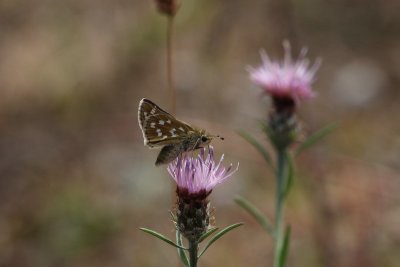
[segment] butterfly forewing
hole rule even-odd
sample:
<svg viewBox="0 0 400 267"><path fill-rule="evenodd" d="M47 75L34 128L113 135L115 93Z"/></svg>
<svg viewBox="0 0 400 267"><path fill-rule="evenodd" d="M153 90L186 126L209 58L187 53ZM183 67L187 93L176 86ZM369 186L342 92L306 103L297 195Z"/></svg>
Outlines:
<svg viewBox="0 0 400 267"><path fill-rule="evenodd" d="M146 145L150 147L162 146L168 144L174 144L182 142L182 140L186 138L186 136L196 130L187 124L174 118L172 115L162 109L150 100L146 99L142 99L139 104L138 117L140 126L143 134L145 146Z"/></svg>

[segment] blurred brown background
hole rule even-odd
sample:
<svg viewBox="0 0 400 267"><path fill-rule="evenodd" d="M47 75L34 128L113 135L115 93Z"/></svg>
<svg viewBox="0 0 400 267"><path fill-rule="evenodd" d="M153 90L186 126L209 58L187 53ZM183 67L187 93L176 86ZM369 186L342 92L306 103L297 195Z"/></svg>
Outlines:
<svg viewBox="0 0 400 267"><path fill-rule="evenodd" d="M232 201L235 195L244 195L272 217L274 204L274 178L259 154L235 133L242 128L263 140L256 120L266 118L269 99L260 97L259 90L249 82L246 66L260 64L259 49L265 48L273 58L282 57L282 39L291 40L295 56L302 46L309 46L311 60L322 56L323 64L314 87L319 97L302 105L300 111L306 134L333 122L341 123L337 131L298 158L295 185L288 201L287 222L291 223L293 235L288 266L364 266L397 266L400 259L400 90L400 2L396 0L342 0L330 1L316 0L250 1L228 0L218 1L182 0L182 6L176 20L175 54L178 110L178 117L226 137L225 142L214 141L218 155L226 153L226 162L240 162L240 170L225 184L214 191L211 198L216 210L216 225L222 227L241 220L246 224L217 242L200 261L200 266L268 266L272 259L271 240L253 220ZM153 0L1 0L0 8L0 266L179 266L175 249L139 231L138 226L153 228L173 238L174 234L168 211L172 206L172 183L164 167L153 167L157 152L144 147L137 121L137 106L140 99L146 96L167 109L169 105L165 79L165 19L155 11Z"/></svg>

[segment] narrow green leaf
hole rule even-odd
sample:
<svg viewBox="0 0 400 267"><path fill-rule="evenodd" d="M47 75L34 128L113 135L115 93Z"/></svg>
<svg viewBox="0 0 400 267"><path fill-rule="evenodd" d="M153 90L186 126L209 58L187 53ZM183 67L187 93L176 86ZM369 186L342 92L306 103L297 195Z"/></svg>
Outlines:
<svg viewBox="0 0 400 267"><path fill-rule="evenodd" d="M299 145L297 149L295 150L294 155L297 156L305 150L309 148L315 144L315 143L323 138L329 134L333 131L338 127L338 123L332 123L328 125L317 131L307 138L303 143Z"/></svg>
<svg viewBox="0 0 400 267"><path fill-rule="evenodd" d="M244 224L242 223L237 223L232 225L231 225L225 228L212 237L208 243L206 245L202 251L199 255L198 258L200 258L211 245L221 237L225 234L234 229Z"/></svg>
<svg viewBox="0 0 400 267"><path fill-rule="evenodd" d="M180 257L182 264L184 264L185 267L190 267L189 265L189 261L186 254L184 250L180 248L177 248L179 257ZM183 247L182 236L179 231L180 230L176 230L176 239L177 245Z"/></svg>
<svg viewBox="0 0 400 267"><path fill-rule="evenodd" d="M293 160L290 154L288 153L285 154L287 164L285 176L285 181L284 196L282 197L286 198L293 184L294 172L294 165Z"/></svg>
<svg viewBox="0 0 400 267"><path fill-rule="evenodd" d="M253 147L257 149L257 150L263 157L269 166L273 168L273 166L270 154L269 153L262 145L262 144L258 142L255 138L246 132L244 131L240 131L237 133L241 136L252 145L253 145Z"/></svg>
<svg viewBox="0 0 400 267"><path fill-rule="evenodd" d="M274 231L272 225L266 216L258 209L255 206L245 199L239 196L236 196L234 200L237 204L247 211L250 215L252 215L261 226L264 230L266 230L273 238L274 236Z"/></svg>
<svg viewBox="0 0 400 267"><path fill-rule="evenodd" d="M198 241L199 244L207 238L216 231L219 229L217 227L213 227L204 234L202 235Z"/></svg>
<svg viewBox="0 0 400 267"><path fill-rule="evenodd" d="M172 241L163 235L153 230L145 228L139 228L140 230L154 236L167 243L175 247L180 248L186 250L187 250L187 248L180 246L176 244Z"/></svg>
<svg viewBox="0 0 400 267"><path fill-rule="evenodd" d="M286 227L285 236L283 242L283 244L279 253L279 267L284 267L286 264L288 252L289 251L290 239L291 230L290 226L288 226Z"/></svg>

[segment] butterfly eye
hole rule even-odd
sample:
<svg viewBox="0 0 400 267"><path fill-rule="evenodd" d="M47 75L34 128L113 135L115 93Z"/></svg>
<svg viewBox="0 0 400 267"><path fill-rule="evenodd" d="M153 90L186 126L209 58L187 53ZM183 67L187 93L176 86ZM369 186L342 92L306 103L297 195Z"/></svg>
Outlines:
<svg viewBox="0 0 400 267"><path fill-rule="evenodd" d="M204 142L208 141L208 138L206 136L202 136L201 139L202 142Z"/></svg>

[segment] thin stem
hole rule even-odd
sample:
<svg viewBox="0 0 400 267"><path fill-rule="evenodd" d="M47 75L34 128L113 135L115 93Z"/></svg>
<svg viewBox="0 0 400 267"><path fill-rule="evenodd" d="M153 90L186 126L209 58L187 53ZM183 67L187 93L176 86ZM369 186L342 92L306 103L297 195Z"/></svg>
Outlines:
<svg viewBox="0 0 400 267"><path fill-rule="evenodd" d="M190 267L197 267L198 255L198 244L196 240L189 240L189 251Z"/></svg>
<svg viewBox="0 0 400 267"><path fill-rule="evenodd" d="M176 94L173 77L173 64L172 60L173 54L173 31L174 19L174 15L171 15L167 17L167 49L167 58L166 62L167 74L168 90L171 100L171 111L174 116L176 112Z"/></svg>
<svg viewBox="0 0 400 267"><path fill-rule="evenodd" d="M167 16L166 43L166 67L167 81L168 93L170 97L170 104L171 102L170 112L174 115L176 115L176 95L173 77L173 34L174 18L174 14ZM173 186L171 191L172 199L174 199L175 195L175 187ZM192 256L192 252L190 252L190 267L192 267ZM196 263L197 265L197 250L196 252Z"/></svg>
<svg viewBox="0 0 400 267"><path fill-rule="evenodd" d="M283 243L283 228L284 220L283 216L284 212L284 185L285 181L284 180L284 171L286 162L285 161L285 150L277 150L277 168L276 172L277 184L276 198L275 221L275 240L274 263L274 267L280 267L280 253L282 249Z"/></svg>

